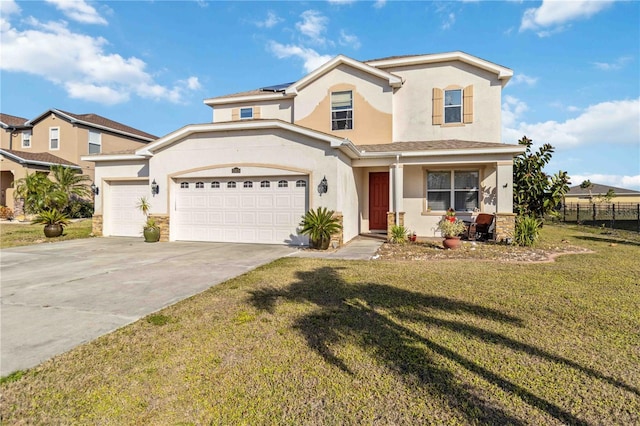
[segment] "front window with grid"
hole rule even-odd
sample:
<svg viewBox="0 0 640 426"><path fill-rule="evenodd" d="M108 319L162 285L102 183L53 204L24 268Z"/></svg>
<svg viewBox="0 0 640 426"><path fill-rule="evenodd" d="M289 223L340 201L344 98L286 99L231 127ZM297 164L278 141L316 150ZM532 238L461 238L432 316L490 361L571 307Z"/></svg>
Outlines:
<svg viewBox="0 0 640 426"><path fill-rule="evenodd" d="M454 90L446 90L444 96L444 119L445 123L462 123L462 90L458 89Z"/></svg>
<svg viewBox="0 0 640 426"><path fill-rule="evenodd" d="M332 130L344 130L353 129L353 108L352 91L342 91L340 92L333 92L331 95L331 108Z"/></svg>
<svg viewBox="0 0 640 426"><path fill-rule="evenodd" d="M452 207L457 211L473 211L479 208L479 171L435 171L427 173L427 208L433 211L445 211Z"/></svg>
<svg viewBox="0 0 640 426"><path fill-rule="evenodd" d="M31 140L32 132L31 130L27 130L22 132L22 148L30 148L31 146Z"/></svg>
<svg viewBox="0 0 640 426"><path fill-rule="evenodd" d="M89 130L88 135L88 154L97 154L101 153L101 133L96 131Z"/></svg>
<svg viewBox="0 0 640 426"><path fill-rule="evenodd" d="M253 108L241 108L240 111L240 118L243 119L252 119L253 117Z"/></svg>

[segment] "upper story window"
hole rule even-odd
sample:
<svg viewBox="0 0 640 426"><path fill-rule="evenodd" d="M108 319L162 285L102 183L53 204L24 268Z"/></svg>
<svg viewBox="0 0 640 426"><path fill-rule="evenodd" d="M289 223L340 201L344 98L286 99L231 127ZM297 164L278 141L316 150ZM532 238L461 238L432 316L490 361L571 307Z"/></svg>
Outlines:
<svg viewBox="0 0 640 426"><path fill-rule="evenodd" d="M240 118L243 119L252 119L253 117L253 108L241 108L240 111Z"/></svg>
<svg viewBox="0 0 640 426"><path fill-rule="evenodd" d="M446 90L444 93L444 123L458 123L462 122L462 90L458 89L454 90Z"/></svg>
<svg viewBox="0 0 640 426"><path fill-rule="evenodd" d="M57 127L51 127L49 130L49 149L52 150L58 150L59 148L59 141L60 129Z"/></svg>
<svg viewBox="0 0 640 426"><path fill-rule="evenodd" d="M473 84L463 88L460 86L450 86L444 89L438 88L433 88L432 109L432 125L461 125L473 123Z"/></svg>
<svg viewBox="0 0 640 426"><path fill-rule="evenodd" d="M96 131L90 130L89 129L88 144L88 153L91 154L99 154L101 151L101 133Z"/></svg>
<svg viewBox="0 0 640 426"><path fill-rule="evenodd" d="M438 171L428 172L427 177L427 208L436 211L445 211L452 207L457 211L472 211L479 208L479 171L458 171Z"/></svg>
<svg viewBox="0 0 640 426"><path fill-rule="evenodd" d="M22 148L29 148L31 147L31 143L32 131L30 130L26 130L22 132Z"/></svg>
<svg viewBox="0 0 640 426"><path fill-rule="evenodd" d="M342 91L340 92L333 92L331 95L331 110L332 130L344 130L353 129L353 108L352 91Z"/></svg>

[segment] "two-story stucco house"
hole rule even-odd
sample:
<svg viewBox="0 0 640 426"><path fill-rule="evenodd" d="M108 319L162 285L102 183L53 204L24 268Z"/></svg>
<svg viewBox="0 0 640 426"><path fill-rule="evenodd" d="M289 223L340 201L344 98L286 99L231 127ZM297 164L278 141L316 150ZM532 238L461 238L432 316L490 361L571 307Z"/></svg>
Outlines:
<svg viewBox="0 0 640 426"><path fill-rule="evenodd" d="M56 109L51 109L30 120L6 114L0 114L1 137L0 154L0 181L1 195L0 204L14 208L12 184L15 180L25 177L27 173L40 172L48 172L52 165L60 164L77 169L94 181L94 163L82 160L81 156L142 148L158 137L95 114L76 114Z"/></svg>
<svg viewBox="0 0 640 426"><path fill-rule="evenodd" d="M524 150L521 146L501 144L501 91L513 74L510 69L461 52L395 57L362 62L340 55L295 82L204 100L213 110L213 122L185 126L130 154L90 156L83 159L96 162L96 180L101 189L94 218L95 232L105 235L139 235L144 218L135 209L135 201L145 195L152 203L152 213L163 225L163 239L288 244L305 244L296 231L303 213L320 205L335 211L343 220L342 243L362 233L385 232L396 222L423 236L437 236L436 225L446 210L452 206L464 220L479 212L496 213L496 239L509 237L513 230L512 197L513 157Z"/></svg>

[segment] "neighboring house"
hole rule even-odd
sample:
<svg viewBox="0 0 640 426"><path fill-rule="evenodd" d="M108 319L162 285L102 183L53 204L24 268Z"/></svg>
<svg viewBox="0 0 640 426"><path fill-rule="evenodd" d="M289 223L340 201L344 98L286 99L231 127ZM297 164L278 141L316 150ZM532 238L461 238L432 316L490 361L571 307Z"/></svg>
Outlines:
<svg viewBox="0 0 640 426"><path fill-rule="evenodd" d="M51 165L62 164L75 167L94 181L94 163L81 160L81 156L120 151L126 149L139 149L158 138L155 136L95 114L75 114L55 109L51 109L31 120L0 113L0 124L2 128L0 151L0 187L2 192L1 205L6 205L15 210L12 183L34 171L48 172Z"/></svg>
<svg viewBox="0 0 640 426"><path fill-rule="evenodd" d="M345 243L361 233L386 232L396 222L423 236L437 236L436 225L448 207L454 207L461 219L469 219L477 212L496 213L496 239L501 240L512 236L515 219L512 211L513 157L525 150L519 145L501 144L501 90L514 74L510 69L461 52L397 57L362 62L340 55L296 82L204 100L214 110L212 123L187 125L130 154L89 156L82 159L96 162L96 181L101 191L95 205L94 232L106 235L140 235L143 217L134 207L141 195L150 198L153 216L162 224L164 240L230 241L252 243L305 244L307 239L299 236L297 230L302 214L321 205L335 211L344 225L339 240Z"/></svg>
<svg viewBox="0 0 640 426"><path fill-rule="evenodd" d="M564 203L569 206L578 204L587 205L593 203L598 203L602 201L601 197L604 197L611 189L616 195L606 203L636 204L640 203L640 191L637 191L594 183L590 189L588 188L583 189L579 185L570 188L570 190L565 194Z"/></svg>

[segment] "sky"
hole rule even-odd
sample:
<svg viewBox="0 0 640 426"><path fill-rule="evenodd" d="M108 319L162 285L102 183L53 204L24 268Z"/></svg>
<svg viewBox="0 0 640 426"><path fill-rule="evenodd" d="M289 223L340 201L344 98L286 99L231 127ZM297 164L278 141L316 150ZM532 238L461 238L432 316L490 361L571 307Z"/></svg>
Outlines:
<svg viewBox="0 0 640 426"><path fill-rule="evenodd" d="M262 1L258 2L188 1L73 1L63 0L31 1L0 0L0 112L31 119L54 107L78 114L95 113L161 137L186 125L212 121L212 111L204 99L297 80L340 53L362 61L390 56L462 51L512 69L515 75L502 92L502 142L515 143L526 134L537 146L547 142L556 148L551 162L544 170L550 174L567 170L574 186L589 178L594 183L640 190L640 2L636 1L405 1Z"/></svg>

